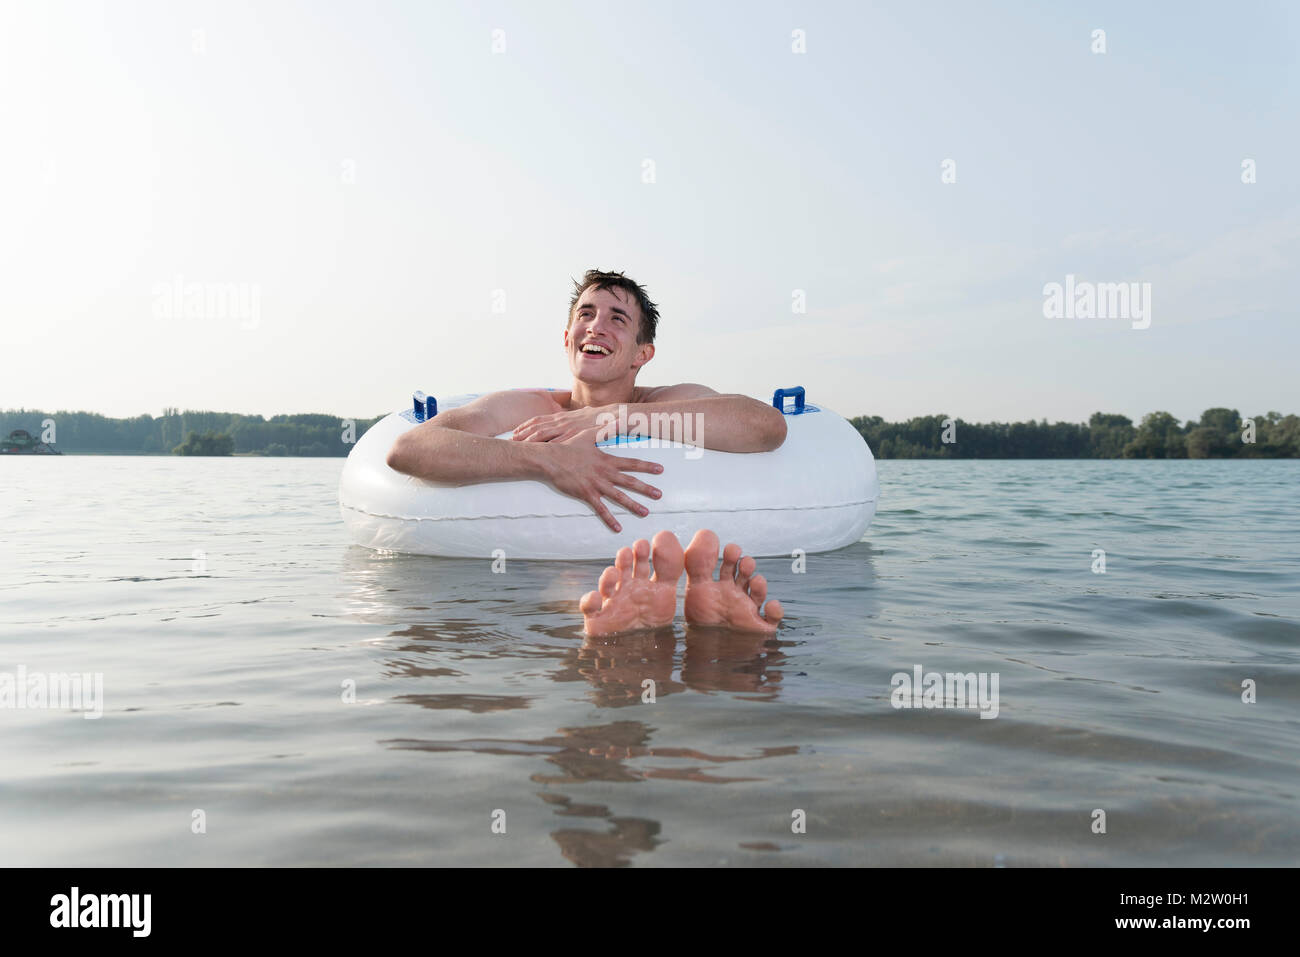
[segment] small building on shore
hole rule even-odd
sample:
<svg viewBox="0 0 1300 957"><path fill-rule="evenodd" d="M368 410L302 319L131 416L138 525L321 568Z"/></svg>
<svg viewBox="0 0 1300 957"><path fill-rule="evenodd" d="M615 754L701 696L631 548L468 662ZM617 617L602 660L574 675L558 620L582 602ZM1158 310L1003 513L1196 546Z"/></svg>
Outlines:
<svg viewBox="0 0 1300 957"><path fill-rule="evenodd" d="M47 443L39 441L24 429L14 429L6 439L0 439L0 454L32 454L55 455L63 454Z"/></svg>

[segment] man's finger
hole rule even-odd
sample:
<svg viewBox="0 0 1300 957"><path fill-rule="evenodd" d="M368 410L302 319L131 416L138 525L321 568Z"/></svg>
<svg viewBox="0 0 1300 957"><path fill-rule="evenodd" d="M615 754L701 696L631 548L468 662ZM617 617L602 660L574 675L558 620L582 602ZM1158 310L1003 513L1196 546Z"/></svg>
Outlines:
<svg viewBox="0 0 1300 957"><path fill-rule="evenodd" d="M636 515L644 517L650 512L647 507L633 500L616 488L612 488L604 493L605 496L617 502L630 512Z"/></svg>
<svg viewBox="0 0 1300 957"><path fill-rule="evenodd" d="M663 466L657 463L618 456L611 456L617 459L616 467L623 470L648 472L657 474L663 472Z"/></svg>
<svg viewBox="0 0 1300 957"><path fill-rule="evenodd" d="M616 472L611 480L616 484L641 494L656 498L661 496L661 490L630 475L622 472Z"/></svg>
<svg viewBox="0 0 1300 957"><path fill-rule="evenodd" d="M621 532L621 525L617 522L612 514L604 504L598 495L595 499L588 502L601 519L615 532Z"/></svg>

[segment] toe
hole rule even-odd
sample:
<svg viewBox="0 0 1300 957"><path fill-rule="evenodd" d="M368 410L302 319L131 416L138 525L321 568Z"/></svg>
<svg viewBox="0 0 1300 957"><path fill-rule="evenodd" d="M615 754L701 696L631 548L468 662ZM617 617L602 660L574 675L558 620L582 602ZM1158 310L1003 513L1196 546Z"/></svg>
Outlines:
<svg viewBox="0 0 1300 957"><path fill-rule="evenodd" d="M615 592L621 577L620 570L614 566L608 566L602 573L599 580L598 585L599 594L607 598L612 597Z"/></svg>
<svg viewBox="0 0 1300 957"><path fill-rule="evenodd" d="M740 546L730 542L722 552L722 565L717 579L721 582L734 581L736 572L736 566L743 554Z"/></svg>
<svg viewBox="0 0 1300 957"><path fill-rule="evenodd" d="M654 569L654 581L659 582L671 582L675 584L681 577L684 565L684 553L680 542L672 532L664 530L655 535L652 547L652 558Z"/></svg>
<svg viewBox="0 0 1300 957"><path fill-rule="evenodd" d="M644 539L638 539L634 544L634 578L639 579L649 579L651 571L650 564L650 542Z"/></svg>
<svg viewBox="0 0 1300 957"><path fill-rule="evenodd" d="M601 595L598 591L592 591L585 594L580 601L580 611L585 617L594 615L600 611L603 603Z"/></svg>
<svg viewBox="0 0 1300 957"><path fill-rule="evenodd" d="M632 548L625 546L617 552L615 562L615 567L620 580L631 580L635 558Z"/></svg>
<svg viewBox="0 0 1300 957"><path fill-rule="evenodd" d="M761 608L767 594L767 584L763 575L755 575L750 579L748 593L757 608Z"/></svg>
<svg viewBox="0 0 1300 957"><path fill-rule="evenodd" d="M784 611L780 601L776 599L772 599L767 604L764 610L763 615L764 620L772 625L778 624L784 616Z"/></svg>
<svg viewBox="0 0 1300 957"><path fill-rule="evenodd" d="M756 567L756 562L752 557L744 556L739 562L737 566L736 584L742 592L747 591L750 585L751 576L753 575Z"/></svg>
<svg viewBox="0 0 1300 957"><path fill-rule="evenodd" d="M700 529L695 535L685 551L685 568L690 582L703 582L712 580L714 570L717 564L719 549L719 540L716 534L707 529Z"/></svg>

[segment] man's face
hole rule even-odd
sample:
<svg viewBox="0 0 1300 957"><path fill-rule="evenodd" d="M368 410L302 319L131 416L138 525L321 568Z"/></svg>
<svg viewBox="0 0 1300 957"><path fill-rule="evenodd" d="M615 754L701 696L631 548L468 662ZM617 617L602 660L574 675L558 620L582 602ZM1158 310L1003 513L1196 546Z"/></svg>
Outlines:
<svg viewBox="0 0 1300 957"><path fill-rule="evenodd" d="M573 317L564 338L572 374L579 380L594 382L605 382L620 379L652 358L654 350L652 345L636 343L641 319L639 307L624 290L616 288L598 289L591 287L583 292L574 308Z"/></svg>

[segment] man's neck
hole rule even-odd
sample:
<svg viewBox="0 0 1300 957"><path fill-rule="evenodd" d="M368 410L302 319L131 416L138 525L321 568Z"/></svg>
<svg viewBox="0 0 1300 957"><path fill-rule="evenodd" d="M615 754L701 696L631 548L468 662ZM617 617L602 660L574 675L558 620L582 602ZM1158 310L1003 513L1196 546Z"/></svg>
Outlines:
<svg viewBox="0 0 1300 957"><path fill-rule="evenodd" d="M592 384L575 379L572 386L570 407L576 409L630 403L634 402L637 393L634 380Z"/></svg>

